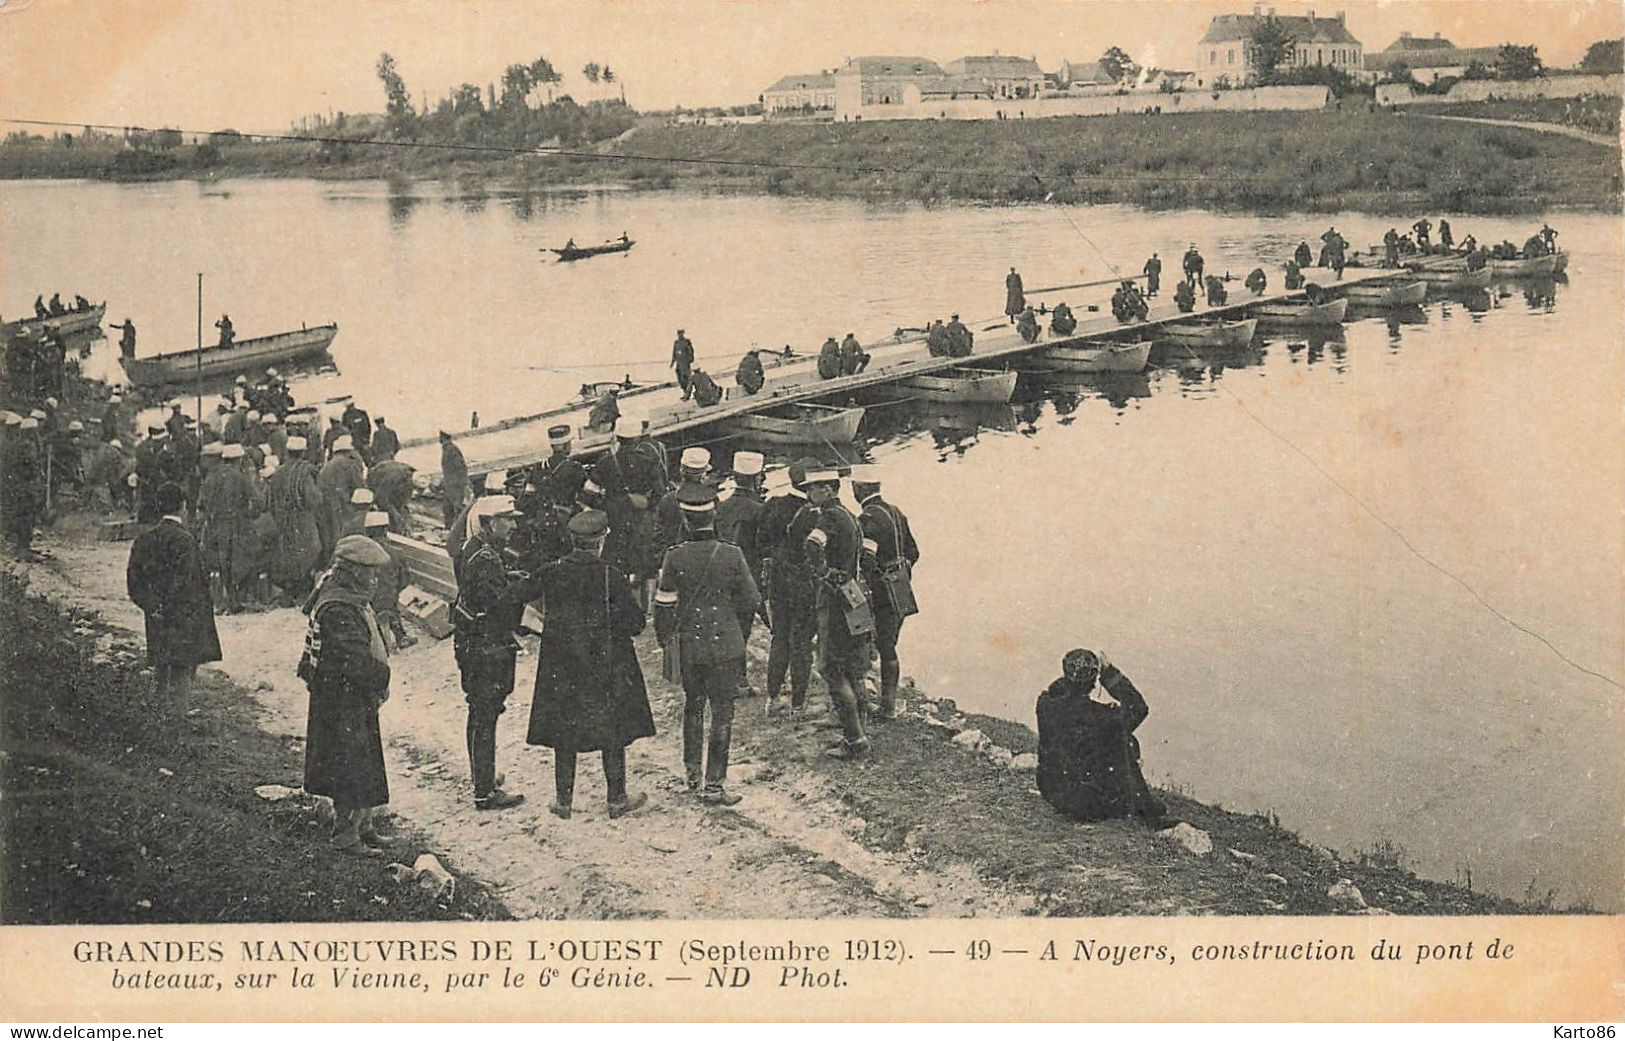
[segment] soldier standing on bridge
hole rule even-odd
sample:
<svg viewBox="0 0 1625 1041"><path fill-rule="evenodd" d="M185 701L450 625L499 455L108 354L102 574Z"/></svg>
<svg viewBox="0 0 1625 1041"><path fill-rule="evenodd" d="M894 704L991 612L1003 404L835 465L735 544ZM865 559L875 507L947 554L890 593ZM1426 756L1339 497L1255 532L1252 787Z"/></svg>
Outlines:
<svg viewBox="0 0 1625 1041"><path fill-rule="evenodd" d="M1452 230L1450 225L1447 219L1441 218L1438 226L1439 240L1442 251L1447 253L1451 251L1454 244Z"/></svg>
<svg viewBox="0 0 1625 1041"><path fill-rule="evenodd" d="M1023 281L1016 269L1012 266L1006 278L1007 299L1004 312L1010 317L1012 324L1016 321L1018 316L1026 309Z"/></svg>
<svg viewBox="0 0 1625 1041"><path fill-rule="evenodd" d="M1416 234L1416 244L1420 253L1427 254L1430 250L1430 235L1432 228L1431 221L1424 217L1413 223L1412 228Z"/></svg>
<svg viewBox="0 0 1625 1041"><path fill-rule="evenodd" d="M691 393L690 380L695 354L693 345L687 338L683 329L678 329L676 338L673 343L671 359L669 367L675 369L676 379L683 392L683 400L688 400Z"/></svg>
<svg viewBox="0 0 1625 1041"><path fill-rule="evenodd" d="M1183 256L1182 265L1185 281L1194 287L1201 282L1205 265L1202 257L1195 244L1191 243Z"/></svg>
<svg viewBox="0 0 1625 1041"><path fill-rule="evenodd" d="M1158 254L1155 251L1145 263L1143 271L1147 281L1147 296L1157 296L1160 289L1160 278L1162 267L1162 263Z"/></svg>
<svg viewBox="0 0 1625 1041"><path fill-rule="evenodd" d="M949 355L955 357L965 357L970 355L974 348L974 335L960 320L960 316L956 313L951 316L950 322L946 330L949 342Z"/></svg>
<svg viewBox="0 0 1625 1041"><path fill-rule="evenodd" d="M1313 256L1310 248L1306 241L1300 241L1294 253L1294 259L1297 265L1300 270L1311 266L1313 261Z"/></svg>

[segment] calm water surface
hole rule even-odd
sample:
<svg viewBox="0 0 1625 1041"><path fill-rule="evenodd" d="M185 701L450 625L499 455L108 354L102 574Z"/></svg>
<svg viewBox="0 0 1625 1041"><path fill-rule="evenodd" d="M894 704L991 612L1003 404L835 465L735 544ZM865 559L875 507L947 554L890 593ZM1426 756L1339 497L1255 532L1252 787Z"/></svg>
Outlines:
<svg viewBox="0 0 1625 1041"><path fill-rule="evenodd" d="M1103 383L1024 381L1016 410L969 418L904 405L872 411L872 448L925 548L917 584L926 609L904 632L904 672L963 706L1031 722L1033 701L1070 646L1102 647L1143 688L1153 710L1141 733L1150 774L1233 809L1271 810L1308 838L1349 851L1394 843L1421 872L1499 891L1625 907L1621 690L1582 673L1490 609L1541 635L1581 666L1625 678L1620 577L1625 567L1621 240L1617 219L1562 214L1553 220L1574 256L1566 284L1500 288L1480 301L1435 301L1400 322L1360 317L1330 341L1271 335L1233 356L1171 359L1144 377ZM1103 277L1159 249L1171 271L1188 240L1238 275L1323 229L1326 217L1236 217L1114 209L873 208L854 203L611 192L472 196L434 187L245 180L213 186L0 183L0 310L18 315L41 289L110 299L110 317L135 316L144 354L193 344L196 272L206 271L206 323L229 310L241 338L336 319L335 372L306 375L295 392L307 400L350 391L408 436L549 406L587 379L660 374L677 325L726 372L746 345L815 347L828 333L873 336L953 310L982 319L1002 310L1004 271L1018 264L1031 287ZM640 242L629 255L560 266L538 247L613 238L625 230ZM1520 241L1539 221L1457 218L1455 234ZM1347 213L1334 221L1356 245L1378 241L1389 222Z"/></svg>

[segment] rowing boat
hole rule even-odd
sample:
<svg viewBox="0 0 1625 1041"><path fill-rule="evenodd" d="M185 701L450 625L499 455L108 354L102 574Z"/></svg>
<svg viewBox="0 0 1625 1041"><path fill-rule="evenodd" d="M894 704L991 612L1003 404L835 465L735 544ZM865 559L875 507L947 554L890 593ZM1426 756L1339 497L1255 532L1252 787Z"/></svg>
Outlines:
<svg viewBox="0 0 1625 1041"><path fill-rule="evenodd" d="M90 329L100 325L107 306L103 303L81 311L70 311L62 315L22 319L4 324L4 332L8 337L18 335L37 336L41 331L55 335L66 335Z"/></svg>
<svg viewBox="0 0 1625 1041"><path fill-rule="evenodd" d="M1344 287L1344 296L1351 302L1365 306L1395 307L1419 305L1425 302L1427 293L1427 284L1421 280L1395 284L1352 284Z"/></svg>
<svg viewBox="0 0 1625 1041"><path fill-rule="evenodd" d="M1419 269L1411 273L1414 277L1424 282L1455 289L1486 288L1491 284L1492 274L1487 266L1474 271L1467 270L1464 261L1459 264L1447 267Z"/></svg>
<svg viewBox="0 0 1625 1041"><path fill-rule="evenodd" d="M1319 304L1303 302L1289 302L1254 305L1250 310L1255 317L1267 322L1315 325L1335 325L1341 323L1346 313L1348 303L1347 299L1339 298Z"/></svg>
<svg viewBox="0 0 1625 1041"><path fill-rule="evenodd" d="M1569 260L1569 254L1564 251L1558 251L1551 255L1554 259L1553 274L1559 274L1565 272L1567 268Z"/></svg>
<svg viewBox="0 0 1625 1041"><path fill-rule="evenodd" d="M735 433L750 440L771 444L815 445L820 444L849 444L854 440L865 411L863 407L844 407L807 403L800 403L739 415L725 421L726 426Z"/></svg>
<svg viewBox="0 0 1625 1041"><path fill-rule="evenodd" d="M1489 266L1494 275L1505 277L1527 277L1549 275L1555 273L1557 262L1557 255L1549 254L1538 257L1507 259L1491 259Z"/></svg>
<svg viewBox="0 0 1625 1041"><path fill-rule="evenodd" d="M1015 370L991 370L968 368L955 368L936 373L913 375L898 380L896 386L916 398L936 402L955 404L1005 404L1011 399L1016 386L1018 374Z"/></svg>
<svg viewBox="0 0 1625 1041"><path fill-rule="evenodd" d="M635 240L623 239L609 242L596 246L586 247L578 247L571 245L561 248L544 248L543 251L552 252L562 261L573 261L594 256L629 251L635 244Z"/></svg>
<svg viewBox="0 0 1625 1041"><path fill-rule="evenodd" d="M123 361L123 366L131 381L138 386L158 386L181 383L199 377L215 377L326 353L337 332L337 324L329 324L236 341L230 347L208 346L200 352L194 349Z"/></svg>
<svg viewBox="0 0 1625 1041"><path fill-rule="evenodd" d="M1133 373L1143 371L1147 365L1153 343L1149 340L1127 343L1104 343L1092 346L1076 345L1053 346L1037 353L1036 360L1039 367L1055 370L1090 373L1119 372Z"/></svg>
<svg viewBox="0 0 1625 1041"><path fill-rule="evenodd" d="M1198 319L1170 323L1161 327L1158 335L1185 346L1218 349L1237 349L1245 347L1251 342L1258 323L1256 318L1236 320Z"/></svg>

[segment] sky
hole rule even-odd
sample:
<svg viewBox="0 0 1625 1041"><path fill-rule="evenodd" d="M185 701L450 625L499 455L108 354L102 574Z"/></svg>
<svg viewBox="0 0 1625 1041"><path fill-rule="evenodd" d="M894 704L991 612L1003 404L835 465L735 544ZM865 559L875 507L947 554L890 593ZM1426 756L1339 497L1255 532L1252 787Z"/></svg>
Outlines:
<svg viewBox="0 0 1625 1041"><path fill-rule="evenodd" d="M436 98L464 80L485 87L509 64L544 56L570 77L565 87L581 101L596 95L578 71L587 61L608 65L623 79L628 101L641 110L749 103L782 74L833 68L853 54L910 54L945 61L969 53L1030 55L1050 71L1064 59L1094 60L1109 46L1122 46L1140 63L1188 69L1195 45L1213 14L1251 11L1252 3L1143 0L510 0L0 0L0 117L278 133L310 113L381 111L383 94L372 69L380 52L391 52L414 95ZM1390 0L1374 3L1320 0L1324 6L1276 1L1278 14L1347 12L1348 27L1370 52L1386 47L1403 31L1428 35L1440 31L1460 47L1533 42L1548 65L1572 65L1595 40L1622 35L1619 0Z"/></svg>

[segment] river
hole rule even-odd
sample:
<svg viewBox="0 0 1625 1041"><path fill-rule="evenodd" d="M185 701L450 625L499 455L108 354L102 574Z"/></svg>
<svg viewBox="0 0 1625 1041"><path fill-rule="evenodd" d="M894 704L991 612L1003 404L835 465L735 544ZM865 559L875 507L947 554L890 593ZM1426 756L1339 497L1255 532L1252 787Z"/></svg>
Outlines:
<svg viewBox="0 0 1625 1041"><path fill-rule="evenodd" d="M1415 870L1508 895L1625 908L1621 690L1582 668L1625 679L1621 478L1625 471L1620 222L1605 215L1553 215L1573 258L1566 283L1500 287L1480 301L1436 300L1401 322L1359 317L1330 342L1270 334L1240 356L1167 360L1145 377L1100 384L1024 381L1017 408L981 425L904 406L872 412L872 451L925 550L916 585L925 609L904 630L904 673L963 707L1031 722L1033 701L1071 646L1101 647L1144 690L1153 712L1140 733L1151 777L1232 809L1271 812L1308 839L1340 849L1396 852ZM109 319L136 318L143 354L191 346L196 335L196 273L205 272L205 326L229 311L240 338L336 319L335 372L306 374L294 388L305 399L349 391L408 436L545 408L590 379L660 374L678 326L726 372L746 345L814 347L828 334L870 337L956 310L979 320L1000 313L1006 268L1018 265L1030 288L1102 277L1160 250L1170 276L1187 241L1238 276L1334 222L1357 247L1379 240L1388 222L1357 214L1255 217L1108 207L924 207L614 190L490 194L429 185L245 180L208 185L0 182L0 308L16 316L42 291L110 299ZM558 265L540 247L613 238L626 230L639 242L629 254ZM1460 217L1454 232L1521 242L1538 220Z"/></svg>

